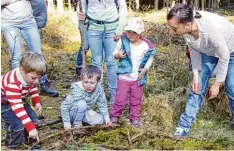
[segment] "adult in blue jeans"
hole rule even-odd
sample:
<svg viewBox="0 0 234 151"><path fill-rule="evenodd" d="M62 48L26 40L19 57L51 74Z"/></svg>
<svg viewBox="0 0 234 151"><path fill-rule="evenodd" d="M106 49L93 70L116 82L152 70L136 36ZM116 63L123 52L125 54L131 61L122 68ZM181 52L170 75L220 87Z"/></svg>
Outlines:
<svg viewBox="0 0 234 151"><path fill-rule="evenodd" d="M1 30L8 45L9 52L11 59L11 68L13 69L19 67L19 62L22 55L22 48L21 37L22 35L24 39L27 44L28 50L33 52L42 53L41 50L41 41L37 23L35 19L33 10L31 6L31 3L27 0L2 0L1 3ZM47 77L48 76L45 76L41 77L40 82L41 90L47 94L51 96L58 96L58 91L55 90L50 87L50 83ZM46 24L44 23L40 24L42 22L38 22L40 26L44 26ZM42 16L44 20L45 16ZM41 8L37 10L42 10ZM41 14L36 14L39 15L43 15ZM38 17L37 15L36 18Z"/></svg>
<svg viewBox="0 0 234 151"><path fill-rule="evenodd" d="M173 134L176 136L187 136L189 131L194 123L203 101L209 81L212 75L213 70L216 69L216 77L215 81L211 86L209 90L209 99L213 99L218 95L220 86L223 82L225 85L225 90L229 100L230 109L232 114L232 125L234 125L234 25L225 18L213 13L203 11L199 11L195 12L189 5L185 4L176 4L169 12L167 16L167 23L170 29L170 34L174 36L183 36L187 42L189 47L193 73L193 78L192 87L188 95L186 107L184 112L181 116L175 133Z"/></svg>
<svg viewBox="0 0 234 151"><path fill-rule="evenodd" d="M96 0L81 0L82 4L83 13L78 12L78 16L79 20L85 20L85 24L87 24L87 41L92 53L92 64L98 66L103 72L103 64L105 60L107 68L107 77L108 81L109 93L110 103L113 104L115 96L117 84L117 76L116 72L117 68L116 61L114 58L113 53L117 43L123 31L124 26L126 22L126 16L127 12L126 1L124 0L106 0L102 1ZM103 87L103 80L101 84Z"/></svg>
<svg viewBox="0 0 234 151"><path fill-rule="evenodd" d="M77 76L80 76L82 68L82 44L81 44L78 50L77 56L76 59L76 72ZM84 30L84 37L85 49L85 53L87 53L89 49L89 46L87 42L87 33L86 31L87 25L85 25ZM78 23L78 29L80 32L81 35L81 29L82 31L81 26L82 24L80 20Z"/></svg>

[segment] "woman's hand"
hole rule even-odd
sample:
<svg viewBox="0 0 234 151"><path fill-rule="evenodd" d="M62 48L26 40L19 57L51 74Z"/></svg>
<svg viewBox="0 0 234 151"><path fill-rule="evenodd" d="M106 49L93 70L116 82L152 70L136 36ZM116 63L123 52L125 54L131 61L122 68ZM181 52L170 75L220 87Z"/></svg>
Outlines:
<svg viewBox="0 0 234 151"><path fill-rule="evenodd" d="M218 93L219 95L219 90L221 83L217 82L216 82L213 84L212 85L209 90L209 100L211 99L215 99L213 98L217 97Z"/></svg>
<svg viewBox="0 0 234 151"><path fill-rule="evenodd" d="M192 89L194 93L198 93L200 89L199 78L199 73L198 72L194 72L193 74L193 78Z"/></svg>

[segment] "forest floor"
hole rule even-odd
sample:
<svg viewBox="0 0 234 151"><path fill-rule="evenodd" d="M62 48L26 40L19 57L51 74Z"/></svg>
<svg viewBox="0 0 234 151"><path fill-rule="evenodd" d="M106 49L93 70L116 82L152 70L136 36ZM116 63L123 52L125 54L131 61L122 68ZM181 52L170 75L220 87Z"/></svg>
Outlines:
<svg viewBox="0 0 234 151"><path fill-rule="evenodd" d="M144 89L144 100L141 119L142 127L138 129L131 127L127 115L128 109L125 110L124 114L120 119L119 124L111 128L103 126L91 127L87 126L82 129L75 129L71 131L64 131L60 118L60 105L66 95L68 94L71 83L75 81L75 60L77 51L79 47L79 35L77 29L77 19L75 13L67 13L61 16L50 14L47 26L42 31L42 48L48 64L48 76L52 83L53 87L59 91L60 96L55 98L40 94L45 119L40 120L41 124L46 124L57 121L57 123L41 127L39 130L41 142L44 150L60 149L73 150L77 149L84 150L125 149L183 150L234 150L234 130L231 126L230 113L227 99L223 91L217 98L211 101L205 100L195 123L187 139L180 139L172 137L175 128L180 115L183 111L186 103L186 98L188 93L189 79L190 75L188 69L187 60L184 50L185 46L180 38L173 41L173 38L169 37L167 28L165 25L165 11L161 11L156 13L144 14L130 13L131 16L139 16L145 19L146 30L144 35L155 43L158 48L154 63L148 75L148 84ZM6 45L2 37L2 51L1 62L2 68L1 73L4 74L9 70L9 57L7 53ZM2 143L2 149L4 149L4 136L5 138L4 124L2 123L1 135ZM89 51L86 57L87 62L91 64L91 52ZM30 149L32 146L22 145L21 149ZM234 22L234 16L228 18ZM168 41L172 38L172 42Z"/></svg>

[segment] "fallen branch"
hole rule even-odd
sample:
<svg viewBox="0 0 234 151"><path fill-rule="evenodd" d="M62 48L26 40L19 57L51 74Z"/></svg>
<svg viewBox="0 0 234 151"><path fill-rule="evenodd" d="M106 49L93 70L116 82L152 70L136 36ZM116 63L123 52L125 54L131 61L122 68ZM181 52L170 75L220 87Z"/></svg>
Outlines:
<svg viewBox="0 0 234 151"><path fill-rule="evenodd" d="M142 131L142 132L136 135L131 138L132 142L135 142L137 139L138 138L144 134L145 134L145 131Z"/></svg>
<svg viewBox="0 0 234 151"><path fill-rule="evenodd" d="M43 123L39 123L37 128L42 128L43 127L52 125L57 124L63 121L61 120L63 119L57 119L57 120L45 122L43 120Z"/></svg>
<svg viewBox="0 0 234 151"><path fill-rule="evenodd" d="M131 147L132 147L132 140L131 140L129 131L127 131L128 136L128 140Z"/></svg>

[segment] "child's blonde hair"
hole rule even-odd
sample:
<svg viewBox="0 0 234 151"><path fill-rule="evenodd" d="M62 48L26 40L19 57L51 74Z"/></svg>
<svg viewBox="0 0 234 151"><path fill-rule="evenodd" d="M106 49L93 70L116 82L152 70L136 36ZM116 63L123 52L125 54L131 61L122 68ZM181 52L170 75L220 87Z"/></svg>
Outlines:
<svg viewBox="0 0 234 151"><path fill-rule="evenodd" d="M92 65L87 65L86 67L81 70L81 78L82 80L84 76L87 76L89 79L95 76L96 78L97 76L97 80L98 82L101 78L101 71L99 67Z"/></svg>
<svg viewBox="0 0 234 151"><path fill-rule="evenodd" d="M42 75L46 73L47 68L45 59L43 55L38 53L32 52L28 52L24 53L20 61L20 67L24 67L23 68L26 73L35 72L36 72L36 74L41 76Z"/></svg>

